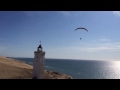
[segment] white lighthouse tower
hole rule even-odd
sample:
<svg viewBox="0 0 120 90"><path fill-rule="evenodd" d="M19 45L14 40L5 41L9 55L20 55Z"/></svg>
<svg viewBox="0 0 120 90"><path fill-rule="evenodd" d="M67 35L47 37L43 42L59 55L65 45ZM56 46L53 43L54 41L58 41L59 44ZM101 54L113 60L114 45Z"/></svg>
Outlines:
<svg viewBox="0 0 120 90"><path fill-rule="evenodd" d="M44 79L44 63L45 57L45 53L46 52L42 51L42 46L40 41L40 44L37 49L37 51L34 51L34 56L33 69L33 74L32 78L35 79Z"/></svg>

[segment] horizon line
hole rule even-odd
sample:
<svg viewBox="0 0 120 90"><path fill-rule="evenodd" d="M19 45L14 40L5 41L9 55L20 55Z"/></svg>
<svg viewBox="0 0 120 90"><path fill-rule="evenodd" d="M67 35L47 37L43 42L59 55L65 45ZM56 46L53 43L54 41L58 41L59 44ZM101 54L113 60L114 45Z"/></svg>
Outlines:
<svg viewBox="0 0 120 90"><path fill-rule="evenodd" d="M63 59L64 60L65 59L65 60L90 60L93 61L94 60L94 61L108 61L108 60L103 60L102 58L101 60L97 60L97 59L69 59L69 58L67 59L67 58L45 58L45 59ZM34 57L7 57L7 58L34 58ZM114 60L114 61L119 61L119 60ZM113 61L113 60L110 60L110 61ZM6 57L6 56L5 56Z"/></svg>

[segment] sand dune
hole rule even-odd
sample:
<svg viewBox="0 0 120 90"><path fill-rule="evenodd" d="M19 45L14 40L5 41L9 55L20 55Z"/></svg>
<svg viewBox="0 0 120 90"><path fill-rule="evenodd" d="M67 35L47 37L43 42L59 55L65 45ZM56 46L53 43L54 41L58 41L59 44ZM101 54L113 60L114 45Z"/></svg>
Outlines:
<svg viewBox="0 0 120 90"><path fill-rule="evenodd" d="M8 58L1 56L0 57L0 79L32 79L32 72L33 66L30 65L21 61ZM45 79L72 79L72 77L67 75L56 72L50 71L45 70Z"/></svg>

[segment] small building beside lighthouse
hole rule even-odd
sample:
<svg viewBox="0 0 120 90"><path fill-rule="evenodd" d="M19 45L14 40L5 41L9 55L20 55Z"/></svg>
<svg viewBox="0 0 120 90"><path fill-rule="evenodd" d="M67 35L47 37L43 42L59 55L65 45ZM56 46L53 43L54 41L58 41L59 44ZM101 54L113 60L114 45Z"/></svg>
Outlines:
<svg viewBox="0 0 120 90"><path fill-rule="evenodd" d="M45 52L41 49L43 49L41 43L40 44L37 48L37 51L34 51L34 56L33 69L33 74L32 78L35 79L44 79L44 69L45 69L44 65L45 57Z"/></svg>

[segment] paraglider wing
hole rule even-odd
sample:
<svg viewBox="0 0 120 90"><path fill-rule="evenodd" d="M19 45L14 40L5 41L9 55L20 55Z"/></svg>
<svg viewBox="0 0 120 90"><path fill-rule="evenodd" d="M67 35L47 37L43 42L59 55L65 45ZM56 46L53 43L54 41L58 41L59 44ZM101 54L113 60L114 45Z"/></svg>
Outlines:
<svg viewBox="0 0 120 90"><path fill-rule="evenodd" d="M85 28L81 28L83 27L75 29L75 31L79 29L82 29L87 31L87 32L89 31Z"/></svg>

